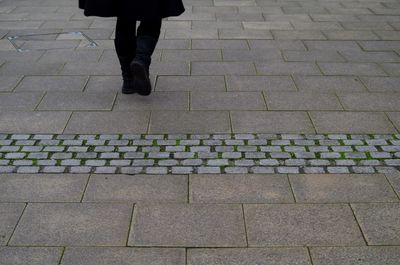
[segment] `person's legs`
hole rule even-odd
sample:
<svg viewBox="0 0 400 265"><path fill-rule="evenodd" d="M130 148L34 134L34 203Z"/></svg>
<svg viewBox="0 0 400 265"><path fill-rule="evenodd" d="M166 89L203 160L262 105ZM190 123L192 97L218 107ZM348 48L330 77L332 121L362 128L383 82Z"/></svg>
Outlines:
<svg viewBox="0 0 400 265"><path fill-rule="evenodd" d="M159 39L161 28L162 23L161 18L160 20L148 21L142 21L138 29L136 41L136 54L134 59L131 65L132 72L134 76L134 84L135 88L139 94L144 95L149 95L151 92L151 83L149 77L149 69L151 62L151 57L154 51Z"/></svg>
<svg viewBox="0 0 400 265"><path fill-rule="evenodd" d="M118 17L117 20L115 39L114 41L117 55L120 62L123 80L124 81L122 89L122 92L127 94L134 93L133 84L133 78L132 73L130 69L130 65L135 56L136 52L136 21L128 18Z"/></svg>

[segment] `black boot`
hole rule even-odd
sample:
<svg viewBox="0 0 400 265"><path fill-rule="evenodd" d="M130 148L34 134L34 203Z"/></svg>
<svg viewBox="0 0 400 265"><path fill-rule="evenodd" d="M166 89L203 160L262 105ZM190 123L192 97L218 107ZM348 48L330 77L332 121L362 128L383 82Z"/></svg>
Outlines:
<svg viewBox="0 0 400 265"><path fill-rule="evenodd" d="M131 94L135 93L134 83L133 80L133 76L130 67L130 65L132 61L132 57L117 56L120 62L122 75L123 80L122 91L123 94Z"/></svg>
<svg viewBox="0 0 400 265"><path fill-rule="evenodd" d="M137 36L137 42L136 55L134 59L131 64L131 70L133 77L133 85L137 93L141 95L146 96L150 95L152 89L151 87L151 83L149 74L149 70L151 62L151 57L154 51L159 39L151 36Z"/></svg>

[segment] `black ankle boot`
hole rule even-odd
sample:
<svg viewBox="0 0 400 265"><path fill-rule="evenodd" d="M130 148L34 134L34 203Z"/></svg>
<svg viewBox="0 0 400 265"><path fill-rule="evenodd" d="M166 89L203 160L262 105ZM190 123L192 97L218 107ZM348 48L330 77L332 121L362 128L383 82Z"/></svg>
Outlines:
<svg viewBox="0 0 400 265"><path fill-rule="evenodd" d="M123 80L122 91L123 94L132 94L136 92L134 87L133 76L130 67L130 65L132 61L132 57L117 56L120 62L122 75Z"/></svg>
<svg viewBox="0 0 400 265"><path fill-rule="evenodd" d="M131 72L133 76L133 85L137 93L141 95L146 96L150 95L152 90L151 85L149 70L151 62L151 57L154 51L158 41L158 39L150 36L138 36L137 38L136 55L134 59L131 64Z"/></svg>

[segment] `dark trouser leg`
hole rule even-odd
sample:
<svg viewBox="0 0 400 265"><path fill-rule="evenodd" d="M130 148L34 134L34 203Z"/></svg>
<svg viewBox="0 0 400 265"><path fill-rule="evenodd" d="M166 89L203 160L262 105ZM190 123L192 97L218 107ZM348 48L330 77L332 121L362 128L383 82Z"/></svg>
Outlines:
<svg viewBox="0 0 400 265"><path fill-rule="evenodd" d="M138 27L137 36L137 40L136 57L134 58L144 63L148 68L151 63L151 57L155 49L159 39L162 22L161 20L157 20L153 21L142 21Z"/></svg>
<svg viewBox="0 0 400 265"><path fill-rule="evenodd" d="M136 52L136 21L132 20L128 18L118 17L117 21L115 37L114 43L115 45L117 55L121 66L122 76L124 81L122 90L124 94L125 93L129 94L134 92L133 87L132 74L130 69L130 65L135 56Z"/></svg>
<svg viewBox="0 0 400 265"><path fill-rule="evenodd" d="M137 45L135 58L131 64L131 68L134 78L134 85L137 91L141 95L149 95L151 92L151 84L149 76L149 69L151 62L151 57L155 49L159 39L162 21L160 19L155 21L142 21L138 29L136 45Z"/></svg>

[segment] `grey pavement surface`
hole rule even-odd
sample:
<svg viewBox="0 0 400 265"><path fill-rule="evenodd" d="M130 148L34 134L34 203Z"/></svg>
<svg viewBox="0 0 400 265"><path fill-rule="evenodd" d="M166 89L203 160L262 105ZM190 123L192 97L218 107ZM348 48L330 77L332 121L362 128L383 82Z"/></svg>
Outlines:
<svg viewBox="0 0 400 265"><path fill-rule="evenodd" d="M0 132L15 133L279 133L398 133L400 129L400 63L399 4L397 0L339 1L299 0L295 1L253 0L185 0L186 11L181 17L172 17L164 21L160 41L153 56L152 77L155 92L149 97L120 94L121 79L118 62L113 45L115 18L84 17L75 0L30 0L2 0L0 6ZM7 37L19 36L13 40L15 48ZM91 39L98 47L89 46ZM81 32L86 35L74 34L70 32ZM17 53L16 47L25 51Z"/></svg>
<svg viewBox="0 0 400 265"><path fill-rule="evenodd" d="M400 32L400 2L396 0L183 0L187 9L183 16L165 19L151 69L154 92L150 97L120 94L121 78L114 46L115 18L84 17L75 0L0 0L0 265L7 265L279 265L398 265L400 258Z"/></svg>
<svg viewBox="0 0 400 265"><path fill-rule="evenodd" d="M5 264L197 264L275 264L397 264L400 257L400 191L399 186L400 174L336 174L310 175L304 174L288 175L284 174L164 175L137 175L133 176L117 174L100 175L92 174L3 174L1 178L2 186L0 201L0 261ZM71 190L62 197L54 190Z"/></svg>

